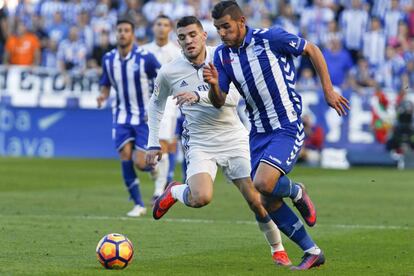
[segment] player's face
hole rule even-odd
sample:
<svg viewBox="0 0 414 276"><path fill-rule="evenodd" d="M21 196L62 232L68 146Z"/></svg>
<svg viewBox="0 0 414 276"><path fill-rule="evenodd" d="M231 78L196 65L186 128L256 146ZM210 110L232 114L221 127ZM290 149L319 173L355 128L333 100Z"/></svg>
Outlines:
<svg viewBox="0 0 414 276"><path fill-rule="evenodd" d="M116 34L117 42L120 47L127 47L131 45L133 43L134 39L134 33L131 24L127 23L122 23L117 25L117 30Z"/></svg>
<svg viewBox="0 0 414 276"><path fill-rule="evenodd" d="M198 57L202 52L206 45L207 33L203 31L200 27L195 24L192 24L187 26L183 27L177 29L177 34L178 42L181 47L183 51L185 56L189 59L194 59Z"/></svg>
<svg viewBox="0 0 414 276"><path fill-rule="evenodd" d="M239 46L242 42L244 38L242 34L245 27L245 17L242 16L241 19L233 20L230 15L226 15L218 19L214 19L214 25L222 41L225 45L230 47Z"/></svg>
<svg viewBox="0 0 414 276"><path fill-rule="evenodd" d="M170 20L169 20L165 18L158 18L154 24L153 29L154 34L156 38L165 39L167 38L172 28Z"/></svg>

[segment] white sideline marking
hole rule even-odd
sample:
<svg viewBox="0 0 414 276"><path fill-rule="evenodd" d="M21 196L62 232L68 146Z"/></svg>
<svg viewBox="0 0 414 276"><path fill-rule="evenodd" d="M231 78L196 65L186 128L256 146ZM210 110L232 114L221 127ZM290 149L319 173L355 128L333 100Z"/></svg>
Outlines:
<svg viewBox="0 0 414 276"><path fill-rule="evenodd" d="M64 219L69 219L92 220L112 220L143 221L156 222L154 219L146 217L135 218L125 217L96 216L69 216L47 215L4 215L0 214L0 218L13 217L30 217L34 218L57 219L55 218ZM384 230L414 230L414 227L393 225L372 225L350 224L317 224L318 228L319 227L350 229L361 229ZM160 222L186 223L201 224L235 224L256 225L256 221L230 221L218 220L196 219L163 218Z"/></svg>

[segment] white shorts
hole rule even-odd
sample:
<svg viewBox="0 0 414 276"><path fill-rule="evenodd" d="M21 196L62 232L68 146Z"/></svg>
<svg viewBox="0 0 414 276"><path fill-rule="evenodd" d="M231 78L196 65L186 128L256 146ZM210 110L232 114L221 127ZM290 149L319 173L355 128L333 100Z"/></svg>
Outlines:
<svg viewBox="0 0 414 276"><path fill-rule="evenodd" d="M226 176L230 181L232 180L250 177L251 169L250 159L248 151L246 152L242 151L235 155L233 150L231 154L227 153L223 153L215 154L209 153L199 150L191 150L186 153L187 171L187 179L196 174L201 173L209 173L214 183L217 172L217 166L222 167L223 171Z"/></svg>
<svg viewBox="0 0 414 276"><path fill-rule="evenodd" d="M167 100L163 116L161 122L160 121L159 139L162 140L172 141L176 136L176 126L178 113L178 109L175 102L172 98L172 96L171 96L167 98Z"/></svg>

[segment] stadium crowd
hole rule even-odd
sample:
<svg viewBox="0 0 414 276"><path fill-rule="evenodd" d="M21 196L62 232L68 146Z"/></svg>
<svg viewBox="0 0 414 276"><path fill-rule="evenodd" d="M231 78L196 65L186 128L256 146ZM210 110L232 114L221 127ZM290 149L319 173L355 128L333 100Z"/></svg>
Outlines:
<svg viewBox="0 0 414 276"><path fill-rule="evenodd" d="M249 25L253 27L279 25L288 31L306 38L321 47L328 64L333 84L341 88L351 87L356 91L361 92L368 88L399 92L413 86L414 82L414 0L303 0L278 1L262 0L246 0L241 3L248 18ZM103 53L114 46L115 40L115 23L118 15L127 13L134 16L137 24L136 35L139 45L152 40L151 23L159 13L163 13L175 20L186 15L195 15L201 19L209 35L209 43L218 44L218 39L210 15L211 7L218 1L182 0L169 1L163 0L128 0L124 1L98 0L83 1L77 0L21 0L12 5L13 1L0 1L0 20L1 24L0 45L0 53L3 63L22 65L38 65L51 68L55 68L72 73L81 73L88 69L99 69ZM308 59L298 60L299 70L298 88L313 89L318 85Z"/></svg>
<svg viewBox="0 0 414 276"><path fill-rule="evenodd" d="M248 16L248 24L252 27L268 27L274 25L279 25L289 32L299 35L316 44L321 48L327 62L333 84L340 89L351 89L358 93L372 95L373 101L373 114L372 127L379 142L386 143L391 120L386 112L390 101L384 92L397 94L397 107L414 86L414 0L240 0L239 2ZM195 15L200 19L209 35L208 45L217 45L220 41L211 20L211 9L218 0L127 0L123 1L109 0L28 0L0 1L0 61L4 64L39 66L60 70L68 76L87 73L99 76L101 72L101 59L103 54L115 45L115 27L117 16L129 13L136 21L136 38L139 46L153 39L151 24L158 14L168 15L174 21L185 15ZM319 83L308 58L296 59L298 71L297 89L319 89Z"/></svg>

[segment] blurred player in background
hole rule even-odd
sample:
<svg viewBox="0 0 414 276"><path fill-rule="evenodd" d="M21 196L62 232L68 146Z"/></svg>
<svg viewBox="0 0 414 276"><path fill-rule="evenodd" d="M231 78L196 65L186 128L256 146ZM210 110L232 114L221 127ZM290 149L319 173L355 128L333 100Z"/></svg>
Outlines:
<svg viewBox="0 0 414 276"><path fill-rule="evenodd" d="M155 188L152 200L153 203L162 194L167 183L167 179L170 167L175 168L175 154L177 149L176 128L178 112L179 112L177 107L171 96L167 99L165 111L161 123L159 136L162 154L162 157L157 166L158 175L155 181ZM153 31L155 39L153 42L143 45L142 48L154 54L161 65L165 64L180 56L181 52L180 48L175 44L169 40L170 33L173 29L173 24L170 18L165 15L159 15L155 20L153 24Z"/></svg>
<svg viewBox="0 0 414 276"><path fill-rule="evenodd" d="M122 163L122 173L124 181L130 195L135 204L134 208L126 215L136 217L146 214L146 209L140 193L139 181L134 168L134 164L139 170L146 171L152 170L145 164L145 153L147 146L148 136L147 113L147 105L150 95L150 83L155 78L160 65L154 55L138 47L134 42L134 22L132 18L127 17L118 18L116 26L117 48L105 54L102 61L103 73L100 81L101 93L97 99L98 107L101 107L103 103L109 96L111 87L113 87L116 93L116 100L114 108L113 127L113 138Z"/></svg>
<svg viewBox="0 0 414 276"><path fill-rule="evenodd" d="M156 79L154 91L149 104L149 149L147 153L147 164L154 166L162 156L158 135L162 116L168 98L173 94L185 117L183 125L183 147L185 151L187 166L187 180L185 184L174 182L170 183L164 192L155 203L153 209L153 215L155 219L160 219L174 205L177 200L190 207L197 208L205 206L212 200L213 192L213 184L217 171L217 166L221 166L227 178L236 185L255 214L260 229L264 234L271 248L272 256L277 265L290 265L291 263L282 245L279 231L260 202L260 197L250 178L250 165L248 139L247 131L238 117L236 109L240 96L234 88L231 92L223 108L218 110L210 102L208 98L209 85L203 81L202 69L205 64L212 61L214 51L214 47L206 47L207 34L204 30L199 20L193 16L187 16L180 19L177 23L177 33L178 41L183 51L183 55L162 67Z"/></svg>
<svg viewBox="0 0 414 276"><path fill-rule="evenodd" d="M291 269L303 270L321 265L326 261L323 253L307 233L301 221L291 209L282 201L289 196L309 226L316 224L316 212L313 204L302 185L291 181L286 175L292 170L304 141L304 128L300 118L302 106L300 97L295 91L295 69L292 56L308 55L319 75L327 103L337 111L339 115L345 115L348 101L333 90L325 61L318 47L311 43L278 27L267 29L251 29L246 24L246 19L236 1L221 1L214 6L212 13L214 24L223 43L215 52L214 62L204 67L203 78L210 86L209 97L213 105L218 108L225 105L227 95L231 96L230 83L234 84L245 99L251 123L250 144L254 184L261 194L263 204L278 227L305 252L301 263Z"/></svg>

